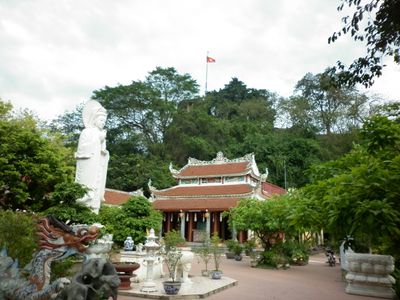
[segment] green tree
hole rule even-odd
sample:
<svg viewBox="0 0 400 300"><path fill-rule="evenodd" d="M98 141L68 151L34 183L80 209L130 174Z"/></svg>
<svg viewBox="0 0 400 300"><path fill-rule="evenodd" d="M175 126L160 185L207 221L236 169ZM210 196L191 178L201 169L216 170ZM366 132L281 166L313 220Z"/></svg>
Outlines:
<svg viewBox="0 0 400 300"><path fill-rule="evenodd" d="M400 166L400 127L398 119L391 119L378 115L368 120L363 126L361 145L356 147L348 154L337 160L317 166L311 171L313 183L304 188L304 196L324 208L325 228L339 240L347 235L352 235L372 250L385 245L386 249L393 249L399 245L400 205L398 198L400 191L398 186ZM391 255L399 255L396 249Z"/></svg>
<svg viewBox="0 0 400 300"><path fill-rule="evenodd" d="M48 126L52 133L53 132L61 133L65 139L65 146L75 149L77 148L80 133L84 128L82 117L83 103L82 103L76 106L74 110L70 112L66 112L62 115L58 116L56 119L52 120Z"/></svg>
<svg viewBox="0 0 400 300"><path fill-rule="evenodd" d="M127 236L131 236L136 243L144 243L146 236L146 230L153 228L158 229L162 220L161 214L153 208L150 202L145 197L132 197L120 207L114 207L102 206L99 215L100 221L106 228L107 232L113 232L114 241L122 247L123 243Z"/></svg>
<svg viewBox="0 0 400 300"><path fill-rule="evenodd" d="M342 81L350 85L360 83L367 87L371 86L374 82L374 78L381 76L384 65L382 57L393 57L393 61L397 64L400 64L400 19L399 15L400 7L400 2L396 0L370 0L366 1L356 0L341 0L337 10L342 11L346 5L353 11L352 16L348 15L342 18L343 26L340 31L334 32L328 40L328 43L336 41L341 35L350 34L355 41L365 43L367 55L354 60L352 64L348 67L344 66L341 62L338 62L338 67L341 72L340 76Z"/></svg>
<svg viewBox="0 0 400 300"><path fill-rule="evenodd" d="M33 252L37 248L36 233L36 226L37 217L28 213L18 212L14 212L9 210L5 211L0 209L0 248L6 247L8 255L14 259L18 259L21 266L24 266L31 261Z"/></svg>
<svg viewBox="0 0 400 300"><path fill-rule="evenodd" d="M25 113L18 115L11 114L11 106L2 104L3 116L0 120L0 196L0 206L4 208L18 209L27 209L35 211L46 209L51 203L46 195L54 190L55 184L66 181L72 181L74 168L73 169L72 153L63 146L63 141L59 135L49 133L38 128L36 119L29 114Z"/></svg>
<svg viewBox="0 0 400 300"><path fill-rule="evenodd" d="M169 171L169 162L161 160L158 156L152 155L147 155L132 153L133 154L121 155L111 155L107 176L107 187L127 191L133 191L138 189L142 189L147 193L147 184L150 178L154 182L154 186L160 189L168 187L174 184L175 182Z"/></svg>
<svg viewBox="0 0 400 300"><path fill-rule="evenodd" d="M287 194L280 197L285 198L288 203L287 220L292 227L299 233L311 233L320 232L325 225L324 221L326 217L324 208L320 204L319 202L309 198L304 195L304 189L293 189Z"/></svg>
<svg viewBox="0 0 400 300"><path fill-rule="evenodd" d="M232 208L229 212L229 219L230 225L238 230L252 230L261 241L265 251L268 251L274 243L282 242L284 232L288 237L294 231L287 220L288 202L283 198L273 198L263 201L255 199L244 199L240 200L236 207Z"/></svg>
<svg viewBox="0 0 400 300"><path fill-rule="evenodd" d="M198 91L198 84L187 74L180 74L173 68L163 68L157 67L154 71L150 72L145 81L135 81L128 85L121 85L114 87L106 87L100 90L94 91L92 98L101 102L108 112L107 135L108 147L111 156L107 182L108 187L129 191L141 188L146 189L148 179L152 179L156 187L161 188L168 186L172 183L172 179L169 175L168 167L169 161L164 144L167 132L177 113L180 101L196 99Z"/></svg>
<svg viewBox="0 0 400 300"><path fill-rule="evenodd" d="M331 69L327 69L324 73L316 74L307 73L296 85L296 91L301 98L295 97L290 99L284 103L293 117L292 123L300 122L310 128L309 122L312 121L312 125L319 129L319 131L328 135L334 132L344 132L348 130L350 126L360 125L363 117L363 108L366 104L368 99L364 96L358 94L356 90L352 88L340 87L338 84L338 79Z"/></svg>
<svg viewBox="0 0 400 300"><path fill-rule="evenodd" d="M183 165L187 162L187 157L193 157L204 160L211 159L218 151L223 150L230 142L232 138L229 133L230 123L225 120L218 119L208 114L205 108L205 103L199 101L189 110L184 108L180 108L178 113L169 127L166 133L165 140L165 148L168 154L176 164Z"/></svg>
<svg viewBox="0 0 400 300"><path fill-rule="evenodd" d="M279 104L280 112L283 116L282 121L287 128L291 128L293 132L294 131L301 134L302 136L313 137L319 131L314 121L313 112L310 101L306 98L301 96L293 96L288 98L282 98Z"/></svg>
<svg viewBox="0 0 400 300"><path fill-rule="evenodd" d="M268 181L287 188L300 187L307 183L309 179L305 171L313 164L321 162L324 156L324 151L315 139L298 137L298 134L285 130L277 129L268 133L258 132L251 132L245 137L242 143L235 147L243 153L247 153L251 148L254 153L257 160L259 169L264 170L268 167Z"/></svg>
<svg viewBox="0 0 400 300"><path fill-rule="evenodd" d="M250 121L258 121L270 127L274 124L276 112L274 106L278 99L278 95L263 89L253 89L249 88L241 81L236 78L232 78L232 80L221 89L218 92L214 91L207 94L207 101L209 104L208 112L215 117L229 120L238 119Z"/></svg>
<svg viewBox="0 0 400 300"><path fill-rule="evenodd" d="M150 72L145 81L135 81L126 86L122 85L115 87L106 87L100 90L94 91L92 98L101 102L108 111L109 115L108 127L121 133L121 137L132 132L138 134L141 138L143 143L142 147L148 148L150 144L162 143L167 127L171 122L176 112L177 106L182 100L196 98L198 91L198 84L187 74L181 75L173 68L163 68L157 67L155 71Z"/></svg>
<svg viewBox="0 0 400 300"><path fill-rule="evenodd" d="M82 198L88 190L87 188L78 183L70 182L62 182L55 186L54 192L50 193L49 197L49 201L52 203L51 207L47 209L43 212L41 214L45 216L48 215L53 215L63 222L69 222L77 224L92 224L98 221L98 216L94 213L88 207L81 203L77 203L77 199Z"/></svg>
<svg viewBox="0 0 400 300"><path fill-rule="evenodd" d="M197 95L199 91L199 87L195 80L188 74L178 74L176 70L172 67L166 68L157 67L156 69L150 72L146 78L146 82L153 90L157 91L159 98L166 102L172 102L178 104L184 100L193 99Z"/></svg>

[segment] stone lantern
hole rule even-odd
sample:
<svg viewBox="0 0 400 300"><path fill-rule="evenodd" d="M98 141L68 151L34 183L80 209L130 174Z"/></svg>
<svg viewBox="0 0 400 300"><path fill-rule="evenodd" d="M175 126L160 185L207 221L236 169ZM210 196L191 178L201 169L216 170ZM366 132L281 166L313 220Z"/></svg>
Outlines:
<svg viewBox="0 0 400 300"><path fill-rule="evenodd" d="M146 252L146 256L145 260L147 264L147 268L146 279L141 288L142 293L143 292L155 292L157 291L156 284L153 280L153 268L154 262L157 258L156 257L155 251L157 251L160 247L160 246L156 241L157 237L155 235L154 229L151 229L149 235L147 236L147 240L144 246Z"/></svg>

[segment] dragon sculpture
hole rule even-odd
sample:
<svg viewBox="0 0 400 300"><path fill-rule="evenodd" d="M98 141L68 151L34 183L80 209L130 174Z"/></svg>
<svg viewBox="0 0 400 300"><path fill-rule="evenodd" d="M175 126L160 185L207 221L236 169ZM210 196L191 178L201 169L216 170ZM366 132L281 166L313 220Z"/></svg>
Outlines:
<svg viewBox="0 0 400 300"><path fill-rule="evenodd" d="M27 268L30 274L28 278L24 277L18 267L18 261L8 257L5 248L0 253L0 300L44 300L56 298L62 291L67 289L70 282L67 278L60 278L50 283L50 271L51 262L55 260L59 260L78 253L84 254L88 247L88 243L95 240L99 233L99 228L95 226L87 226L71 227L52 216L48 216L39 220L37 226L38 243L39 248Z"/></svg>

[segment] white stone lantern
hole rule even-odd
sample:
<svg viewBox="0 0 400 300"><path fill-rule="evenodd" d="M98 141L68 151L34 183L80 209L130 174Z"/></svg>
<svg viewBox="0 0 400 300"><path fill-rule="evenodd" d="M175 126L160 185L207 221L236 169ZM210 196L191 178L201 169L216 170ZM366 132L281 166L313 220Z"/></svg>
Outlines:
<svg viewBox="0 0 400 300"><path fill-rule="evenodd" d="M153 274L153 268L154 262L157 258L156 257L155 251L157 251L160 247L160 246L156 241L157 237L155 235L154 229L151 229L149 235L147 236L147 240L144 246L146 252L146 256L145 260L147 264L147 268L146 279L141 288L142 293L143 292L155 292L157 291L156 284L154 281Z"/></svg>

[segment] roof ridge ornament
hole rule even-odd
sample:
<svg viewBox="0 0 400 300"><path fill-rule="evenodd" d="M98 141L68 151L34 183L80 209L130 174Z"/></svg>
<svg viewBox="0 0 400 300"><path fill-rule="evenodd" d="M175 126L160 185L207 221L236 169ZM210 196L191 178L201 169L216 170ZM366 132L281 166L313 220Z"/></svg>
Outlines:
<svg viewBox="0 0 400 300"><path fill-rule="evenodd" d="M152 180L150 177L147 184L150 191L151 192L158 190L153 186L152 185Z"/></svg>
<svg viewBox="0 0 400 300"><path fill-rule="evenodd" d="M180 171L175 169L174 168L172 162L170 162L169 167L169 171L173 174L179 174Z"/></svg>
<svg viewBox="0 0 400 300"><path fill-rule="evenodd" d="M233 163L247 162L251 163L254 159L254 153L250 153L238 158L233 159L229 159L225 157L222 151L218 151L220 152L217 152L216 157L210 161L204 161L189 157L188 160L188 164L186 165L209 165L214 164ZM185 168L186 166L181 169L181 170Z"/></svg>
<svg viewBox="0 0 400 300"><path fill-rule="evenodd" d="M267 177L268 179L269 171L267 167L265 170L265 173L261 175L261 182L267 182Z"/></svg>
<svg viewBox="0 0 400 300"><path fill-rule="evenodd" d="M212 161L219 162L224 162L228 159L226 158L225 158L223 153L224 152L220 151L218 152L217 153L216 158Z"/></svg>

